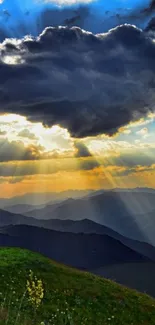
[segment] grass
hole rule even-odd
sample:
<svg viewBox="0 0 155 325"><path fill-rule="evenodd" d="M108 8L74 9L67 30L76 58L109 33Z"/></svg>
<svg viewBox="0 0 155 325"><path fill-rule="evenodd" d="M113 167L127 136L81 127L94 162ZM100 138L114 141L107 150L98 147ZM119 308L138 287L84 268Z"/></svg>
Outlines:
<svg viewBox="0 0 155 325"><path fill-rule="evenodd" d="M51 325L110 325L151 325L155 324L155 300L148 296L126 288L115 283L85 272L81 272L64 266L54 262L40 255L27 250L12 248L0 248L0 325L30 325L34 324ZM28 298L29 298L26 288L30 268L38 278L42 280L44 291L44 296L36 312Z"/></svg>

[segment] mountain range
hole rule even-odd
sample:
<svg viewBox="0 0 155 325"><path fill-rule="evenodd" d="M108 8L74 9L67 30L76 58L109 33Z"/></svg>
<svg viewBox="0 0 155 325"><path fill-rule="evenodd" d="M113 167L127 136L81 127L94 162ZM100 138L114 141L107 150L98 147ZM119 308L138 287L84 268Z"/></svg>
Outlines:
<svg viewBox="0 0 155 325"><path fill-rule="evenodd" d="M155 191L145 192L136 190L134 191L107 191L94 193L81 198L71 198L51 204L47 204L44 208L36 208L22 213L27 217L32 217L36 219L49 220L53 219L62 220L71 220L76 221L86 219L90 220L114 230L124 236L133 239L150 243L155 246L154 230L155 226Z"/></svg>
<svg viewBox="0 0 155 325"><path fill-rule="evenodd" d="M120 233L113 230L113 229L97 223L91 220L87 219L80 220L76 221L70 220L51 219L47 220L40 220L30 217L29 218L25 216L17 214L16 215L6 211L0 210L0 226L3 232L6 227L11 226L24 225L38 227L44 229L54 230L58 232L77 234L90 234L103 235L107 235L119 241L123 244L137 252L149 258L155 262L155 258L153 246L146 241L142 241L134 240L129 237L124 236Z"/></svg>
<svg viewBox="0 0 155 325"><path fill-rule="evenodd" d="M0 210L0 226L12 224L27 224L63 231L70 231L69 226L66 222L63 226L63 222L57 229L57 220L70 220L70 226L72 221L78 221L86 219L111 229L125 237L155 245L154 228L155 230L155 191L151 190L147 191L135 189L134 191L129 190L105 191L98 191L80 198L69 198L65 200L60 200L53 204L49 203L45 205L36 206L32 208L32 205L17 205L5 207L6 210ZM7 210L12 211L13 215L9 214Z"/></svg>
<svg viewBox="0 0 155 325"><path fill-rule="evenodd" d="M25 225L20 225L16 226L9 226L0 229L0 246L5 246L18 247L30 249L33 251L39 252L57 261L76 268L88 270L101 267L112 264L118 263L148 261L148 258L126 246L119 241L107 235L74 233L62 232L54 231L52 230ZM155 248L154 253L155 255Z"/></svg>
<svg viewBox="0 0 155 325"><path fill-rule="evenodd" d="M37 206L44 205L51 202L51 204L58 201L66 199L72 197L74 198L83 197L86 195L88 195L93 192L95 192L92 190L67 190L69 191L55 192L49 192L27 193L19 196L15 196L10 198L0 198L0 208L8 207L16 205L21 205L19 206L26 205L31 205L35 208ZM38 203L39 201L39 205Z"/></svg>
<svg viewBox="0 0 155 325"><path fill-rule="evenodd" d="M8 198L0 198L0 208L8 207L16 205L20 205L22 208L22 205L31 205L35 208L37 206L49 204L53 204L55 202L63 200L70 198L80 198L88 196L88 197L109 192L118 192L116 193L124 192L133 193L137 192L144 193L151 193L155 194L155 189L151 188L142 188L136 187L138 188L127 189L129 188L115 188L107 190L104 189L96 190L91 189L87 190L71 190L59 192L42 192L28 193L21 195Z"/></svg>
<svg viewBox="0 0 155 325"><path fill-rule="evenodd" d="M60 198L54 201L49 201L34 205L30 202L12 205L13 200L7 205L0 209L0 246L9 246L27 248L34 251L39 252L59 262L113 279L118 282L136 288L141 291L146 291L155 296L155 286L151 285L155 268L155 241L154 237L155 221L155 191L151 189L137 189L131 190L116 189L108 191L102 190L89 192L77 197ZM137 270L141 270L140 282L137 278ZM146 265L150 271L148 276Z"/></svg>

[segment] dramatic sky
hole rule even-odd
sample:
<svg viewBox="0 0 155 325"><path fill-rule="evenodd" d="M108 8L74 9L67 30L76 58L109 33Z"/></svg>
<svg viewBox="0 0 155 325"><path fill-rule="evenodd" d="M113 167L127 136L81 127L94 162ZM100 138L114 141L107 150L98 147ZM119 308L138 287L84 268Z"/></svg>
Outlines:
<svg viewBox="0 0 155 325"><path fill-rule="evenodd" d="M9 197L29 192L60 191L71 189L92 189L122 187L154 187L155 171L155 54L155 1L139 0L46 0L5 0L0 2L0 192L2 197Z"/></svg>

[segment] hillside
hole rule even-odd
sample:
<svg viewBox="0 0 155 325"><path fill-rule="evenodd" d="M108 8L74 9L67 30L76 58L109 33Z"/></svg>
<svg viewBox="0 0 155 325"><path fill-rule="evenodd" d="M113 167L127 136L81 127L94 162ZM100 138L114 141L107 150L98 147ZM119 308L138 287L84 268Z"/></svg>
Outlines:
<svg viewBox="0 0 155 325"><path fill-rule="evenodd" d="M23 215L13 213L0 209L0 227L6 226L8 225L23 224L27 224L28 218ZM32 221L30 217L30 221L33 222L33 218ZM34 221L35 223L35 218Z"/></svg>
<svg viewBox="0 0 155 325"><path fill-rule="evenodd" d="M150 297L116 284L114 282L103 279L91 274L78 271L58 264L38 254L25 250L13 248L0 248L0 278L4 278L0 283L0 305L4 307L0 310L0 324L17 325L33 324L37 325L43 322L44 324L67 325L74 324L79 325L83 324L88 325L105 325L109 324L118 325L155 325L155 300ZM30 268L38 279L42 279L45 295L35 315L31 304L28 300L28 294L25 289ZM21 311L20 312L17 318L17 311ZM3 306L4 298L6 298L5 302Z"/></svg>
<svg viewBox="0 0 155 325"><path fill-rule="evenodd" d="M105 278L110 279L118 283L137 290L144 293L144 292L152 296L153 297L155 297L155 283L154 279L155 271L155 263L148 262L140 263L125 263L113 265L109 265L95 270L90 270L95 274L101 276Z"/></svg>
<svg viewBox="0 0 155 325"><path fill-rule="evenodd" d="M18 247L25 248L41 253L57 261L76 268L88 270L97 268L112 264L130 262L137 262L148 261L149 259L141 254L126 246L118 240L107 235L89 234L83 234L65 233L32 226L20 225L16 226L11 226L0 229L0 246ZM155 254L155 248L154 250L154 256Z"/></svg>

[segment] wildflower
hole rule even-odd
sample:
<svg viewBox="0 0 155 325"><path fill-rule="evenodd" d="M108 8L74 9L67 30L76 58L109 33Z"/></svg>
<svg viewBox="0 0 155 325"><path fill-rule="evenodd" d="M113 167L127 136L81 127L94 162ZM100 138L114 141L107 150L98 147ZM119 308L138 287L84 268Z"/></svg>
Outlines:
<svg viewBox="0 0 155 325"><path fill-rule="evenodd" d="M29 296L29 300L36 309L38 308L41 303L42 300L44 296L44 290L42 280L38 280L36 276L34 277L33 278L33 273L30 269L29 278L29 280L27 280L27 289Z"/></svg>

